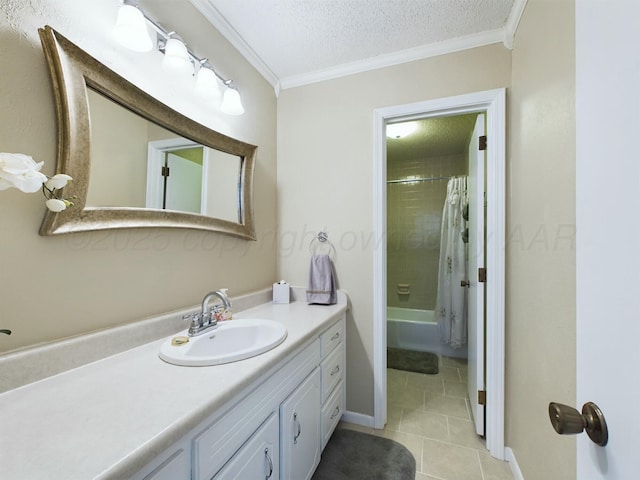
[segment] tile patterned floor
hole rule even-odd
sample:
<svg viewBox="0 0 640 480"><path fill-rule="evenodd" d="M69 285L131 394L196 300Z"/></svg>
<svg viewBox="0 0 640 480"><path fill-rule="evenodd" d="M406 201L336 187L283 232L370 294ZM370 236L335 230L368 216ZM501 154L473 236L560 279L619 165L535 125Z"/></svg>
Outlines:
<svg viewBox="0 0 640 480"><path fill-rule="evenodd" d="M377 430L344 423L340 423L340 428L349 428L393 439L407 447L413 454L416 460L416 480L513 480L513 476L507 463L491 457L485 448L484 440L476 435L471 419L466 388L466 361L442 356L440 360L440 372L436 375L428 375L391 369L387 370L387 395L388 405L387 424L384 430Z"/></svg>

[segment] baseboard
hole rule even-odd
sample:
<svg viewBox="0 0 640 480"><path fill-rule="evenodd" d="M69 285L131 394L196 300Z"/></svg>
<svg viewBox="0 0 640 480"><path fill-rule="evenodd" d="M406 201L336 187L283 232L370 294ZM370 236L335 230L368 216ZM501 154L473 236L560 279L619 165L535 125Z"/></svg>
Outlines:
<svg viewBox="0 0 640 480"><path fill-rule="evenodd" d="M374 428L374 418L371 416L362 414L356 412L346 411L343 415L341 419L342 421L358 425L365 427Z"/></svg>
<svg viewBox="0 0 640 480"><path fill-rule="evenodd" d="M520 469L514 453L512 449L508 447L505 447L505 460L508 461L511 470L515 480L524 480L524 477Z"/></svg>

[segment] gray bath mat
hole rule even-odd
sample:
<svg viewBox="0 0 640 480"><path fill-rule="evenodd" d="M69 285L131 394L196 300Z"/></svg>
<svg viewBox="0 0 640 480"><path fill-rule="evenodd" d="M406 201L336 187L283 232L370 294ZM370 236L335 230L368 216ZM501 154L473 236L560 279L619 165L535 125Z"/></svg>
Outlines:
<svg viewBox="0 0 640 480"><path fill-rule="evenodd" d="M364 433L346 429L336 429L323 452L319 465L311 480L415 480L416 460L409 450L397 442L384 438Z"/></svg>
<svg viewBox="0 0 640 480"><path fill-rule="evenodd" d="M437 374L439 370L438 365L438 359L437 355L429 352L416 351L393 348L387 348L387 367L393 369L416 372L428 374Z"/></svg>

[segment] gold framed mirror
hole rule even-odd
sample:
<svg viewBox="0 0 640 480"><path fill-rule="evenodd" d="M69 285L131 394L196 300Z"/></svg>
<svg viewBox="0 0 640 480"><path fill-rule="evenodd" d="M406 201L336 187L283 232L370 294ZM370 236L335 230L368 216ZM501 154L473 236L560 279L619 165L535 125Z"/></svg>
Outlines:
<svg viewBox="0 0 640 480"><path fill-rule="evenodd" d="M61 193L66 198L75 197L74 205L59 213L47 211L40 228L40 234L44 236L96 230L149 227L186 228L219 232L251 240L256 240L252 201L252 183L257 147L226 136L202 125L166 106L104 65L49 26L45 26L39 33L52 80L58 128L58 146L56 172L70 175L73 179ZM184 190L199 190L194 195L196 204L179 211L172 204L162 205L162 199L150 198L151 193L163 189L148 179L148 170L169 171L153 164L153 158L163 158L158 145L178 145L166 150L166 155L174 155L173 161L187 165L189 171L196 164L203 166ZM90 116L101 105L112 104L107 108L119 115L131 115L128 120L147 133L132 146L125 143L122 136L110 139L96 131L98 125L111 115L102 109L96 119ZM142 194L120 184L140 177ZM143 152L133 161L125 157L137 149L139 153L146 148L147 152ZM108 158L109 165L95 163L102 157ZM119 153L104 149L110 146L119 147ZM113 170L118 162L125 170ZM104 192L112 193L116 198L106 198ZM112 182L100 186L99 181L108 182Z"/></svg>

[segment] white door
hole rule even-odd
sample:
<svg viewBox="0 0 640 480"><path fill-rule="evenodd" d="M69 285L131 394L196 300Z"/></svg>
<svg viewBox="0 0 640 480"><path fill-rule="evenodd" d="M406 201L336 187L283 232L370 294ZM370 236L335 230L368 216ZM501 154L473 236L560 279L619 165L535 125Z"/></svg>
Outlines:
<svg viewBox="0 0 640 480"><path fill-rule="evenodd" d="M576 0L576 190L577 240L576 244L577 280L577 409L588 401L596 403L602 411L608 424L609 440L605 447L596 446L585 433L578 435L577 470L578 480L620 479L640 478L640 458L638 450L640 419L637 403L640 398L640 249L640 162L638 158L638 140L640 133L640 1L618 0L601 1Z"/></svg>
<svg viewBox="0 0 640 480"><path fill-rule="evenodd" d="M202 181L202 165L191 161L169 151L167 154L167 163L170 171L166 184L166 209L186 212L197 213L201 213Z"/></svg>
<svg viewBox="0 0 640 480"><path fill-rule="evenodd" d="M485 136L485 114L478 114L474 130L469 145L469 180L468 185L469 207L468 280L468 395L477 433L483 436L485 432L485 418L484 405L478 403L478 391L485 391L484 368L485 325L484 318L484 283L479 281L478 273L480 268L485 268L484 236L485 226L484 190L485 186L485 151L479 149L479 137Z"/></svg>

